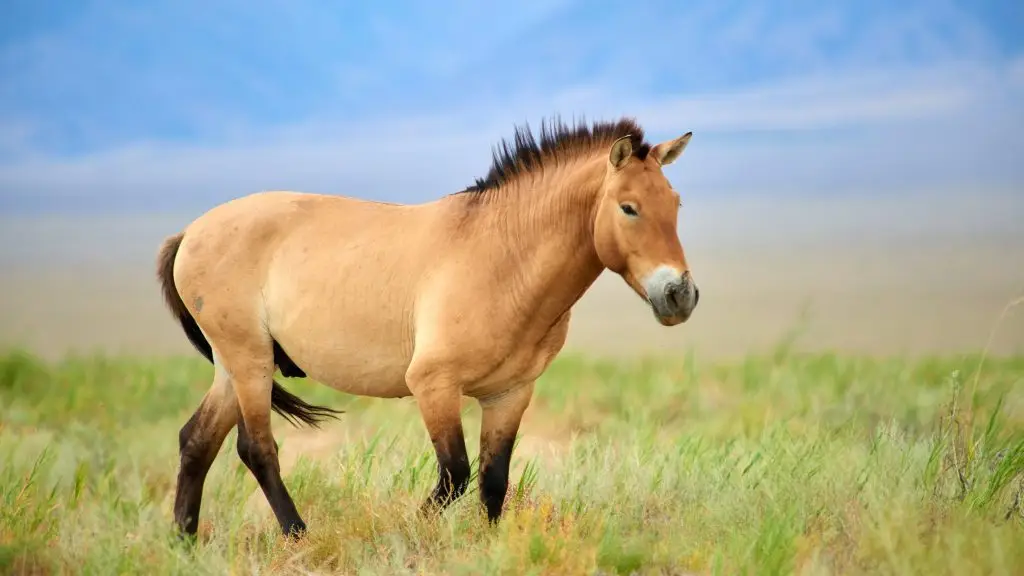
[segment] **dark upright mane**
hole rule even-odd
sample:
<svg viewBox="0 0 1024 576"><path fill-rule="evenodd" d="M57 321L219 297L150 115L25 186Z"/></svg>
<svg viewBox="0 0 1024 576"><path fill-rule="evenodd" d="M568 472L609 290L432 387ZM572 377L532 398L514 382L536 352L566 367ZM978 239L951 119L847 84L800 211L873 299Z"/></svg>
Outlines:
<svg viewBox="0 0 1024 576"><path fill-rule="evenodd" d="M644 131L633 118L625 118L612 122L598 122L589 127L583 122L566 125L557 116L549 121L541 120L540 141L538 142L527 125L522 127L516 126L512 143L504 139L492 151L493 163L486 177L476 179L474 184L466 188L463 192L484 192L499 188L522 174L537 170L548 164L573 155L592 150L597 145L608 144L621 137L629 135L633 146L633 155L641 160L645 159L651 147L644 139Z"/></svg>

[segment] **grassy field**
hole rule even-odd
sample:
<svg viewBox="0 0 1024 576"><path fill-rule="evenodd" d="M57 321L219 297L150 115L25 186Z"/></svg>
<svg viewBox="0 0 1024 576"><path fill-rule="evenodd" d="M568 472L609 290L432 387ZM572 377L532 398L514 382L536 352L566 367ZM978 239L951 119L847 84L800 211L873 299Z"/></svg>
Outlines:
<svg viewBox="0 0 1024 576"><path fill-rule="evenodd" d="M285 479L312 532L302 543L285 543L255 482L235 456L232 432L207 480L198 547L190 548L171 538L171 505L177 464L177 432L206 389L213 370L200 359L77 358L49 364L15 351L0 357L0 569L1 573L170 574L281 573L551 574L824 573L1021 574L1024 568L1024 358L987 359L978 372L979 356L910 360L794 354L781 347L776 353L722 366L687 358L608 361L561 356L542 379L523 426L503 522L492 530L483 519L474 488L440 519L421 519L415 510L435 482L433 454L412 401L354 398L305 381L288 381L287 386L307 398L347 410L339 422L319 431L299 430L277 420ZM476 454L479 408L467 400L464 413L470 449Z"/></svg>

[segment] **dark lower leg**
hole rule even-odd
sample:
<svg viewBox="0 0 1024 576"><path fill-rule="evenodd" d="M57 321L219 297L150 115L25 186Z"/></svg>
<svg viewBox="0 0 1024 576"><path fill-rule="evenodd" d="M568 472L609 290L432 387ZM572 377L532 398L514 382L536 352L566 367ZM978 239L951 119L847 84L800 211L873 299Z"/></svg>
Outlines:
<svg viewBox="0 0 1024 576"><path fill-rule="evenodd" d="M223 407L216 405L207 397L199 408L181 429L179 433L180 465L178 474L174 507L175 522L179 530L186 535L193 536L197 533L203 489L207 474L231 426L231 421L226 422L220 417Z"/></svg>
<svg viewBox="0 0 1024 576"><path fill-rule="evenodd" d="M488 518L491 523L496 523L501 516L509 482L510 462L517 433L524 413L532 397L533 384L530 383L511 390L498 398L481 400L482 412L480 451L480 465L478 479L481 501L487 511Z"/></svg>
<svg viewBox="0 0 1024 576"><path fill-rule="evenodd" d="M415 395L437 458L438 470L438 481L433 491L421 508L422 512L441 511L462 496L468 485L470 474L470 467L466 449L460 414L461 394L457 387L452 386L425 391Z"/></svg>
<svg viewBox="0 0 1024 576"><path fill-rule="evenodd" d="M479 475L480 498L486 509L489 521L493 523L497 522L501 515L508 488L510 463L512 453L515 440L515 431L508 434L481 435L481 453Z"/></svg>
<svg viewBox="0 0 1024 576"><path fill-rule="evenodd" d="M468 486L470 474L470 467L461 426L456 429L449 430L446 435L433 441L438 462L438 482L424 506L442 510L463 495Z"/></svg>
<svg viewBox="0 0 1024 576"><path fill-rule="evenodd" d="M299 537L306 531L306 526L299 514L284 484L281 476L276 442L268 433L254 437L240 417L238 424L237 452L240 458L256 479L271 507L285 535Z"/></svg>

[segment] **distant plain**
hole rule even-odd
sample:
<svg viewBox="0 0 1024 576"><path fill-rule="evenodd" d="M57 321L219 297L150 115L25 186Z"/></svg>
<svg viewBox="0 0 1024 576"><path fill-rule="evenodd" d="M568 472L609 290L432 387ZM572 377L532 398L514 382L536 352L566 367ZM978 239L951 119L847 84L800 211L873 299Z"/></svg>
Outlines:
<svg viewBox="0 0 1024 576"><path fill-rule="evenodd" d="M1024 290L1024 191L982 195L969 192L808 199L797 197L684 198L679 232L703 299L690 324L670 329L658 326L641 300L611 273L605 273L575 308L567 349L600 355L679 354L693 347L703 357L734 358L776 345L781 338L795 336L797 348L879 354L925 354L977 350L984 346L993 321L1007 301ZM153 272L155 253L163 237L179 230L199 213L195 214L3 217L0 222L0 344L25 346L47 357L58 357L70 351L156 354L188 352L189 345L164 310ZM1024 321L1007 322L991 346L994 354L1024 350Z"/></svg>

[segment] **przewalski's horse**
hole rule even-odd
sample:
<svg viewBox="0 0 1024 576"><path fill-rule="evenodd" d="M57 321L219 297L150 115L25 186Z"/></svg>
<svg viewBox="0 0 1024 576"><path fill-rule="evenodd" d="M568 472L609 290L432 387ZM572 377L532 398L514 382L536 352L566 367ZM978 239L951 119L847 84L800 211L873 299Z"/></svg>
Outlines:
<svg viewBox="0 0 1024 576"><path fill-rule="evenodd" d="M522 416L531 399L535 382L564 345L572 307L606 268L620 275L650 306L659 323L669 327L687 321L700 299L676 231L680 198L661 171L686 148L692 133L652 146L644 142L643 129L631 119L592 125L542 124L539 143L527 128L516 128L514 142L502 141L488 175L463 191L420 205L397 205L336 196L289 192L262 192L235 199L212 209L163 243L158 255L158 274L166 301L192 343L216 367L212 386L179 434L180 461L173 515L180 531L192 536L197 530L204 480L228 432L238 425L237 454L256 478L285 534L301 534L306 528L283 482L271 425L271 410L314 426L337 411L305 403L273 381L276 366L285 377L305 376L343 392L376 397L415 397L437 457L440 478L423 508L440 510L464 493L471 474L460 417L461 397L474 397L482 407L479 468L480 498L492 523L500 518L508 483L510 457Z"/></svg>

